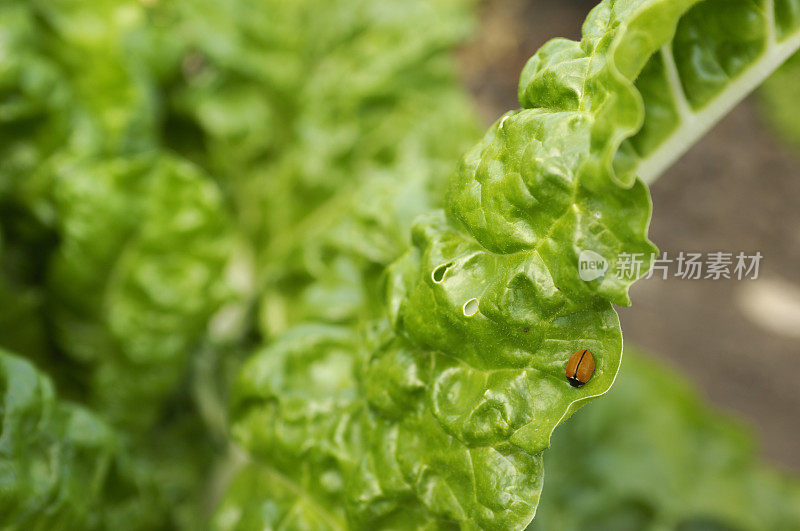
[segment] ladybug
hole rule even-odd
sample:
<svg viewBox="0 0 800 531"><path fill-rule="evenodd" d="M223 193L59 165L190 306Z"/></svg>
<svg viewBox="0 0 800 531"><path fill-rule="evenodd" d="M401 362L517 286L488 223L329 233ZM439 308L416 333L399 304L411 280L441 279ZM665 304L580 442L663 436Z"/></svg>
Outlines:
<svg viewBox="0 0 800 531"><path fill-rule="evenodd" d="M592 353L585 348L574 353L570 358L566 367L566 376L569 383L574 387L580 387L587 383L594 373L595 367L595 362Z"/></svg>

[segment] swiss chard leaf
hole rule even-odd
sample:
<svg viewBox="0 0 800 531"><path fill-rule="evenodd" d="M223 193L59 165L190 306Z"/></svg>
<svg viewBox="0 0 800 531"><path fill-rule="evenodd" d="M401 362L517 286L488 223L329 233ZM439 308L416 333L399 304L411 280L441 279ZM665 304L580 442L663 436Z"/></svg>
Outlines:
<svg viewBox="0 0 800 531"><path fill-rule="evenodd" d="M97 481L109 466L117 442L113 433L110 429L83 409L64 407L56 401L52 384L28 362L0 350L0 410L2 457L0 461L1 478L0 511L3 515L4 525L50 527L58 525L67 526L89 519L93 503L99 498L101 485Z"/></svg>
<svg viewBox="0 0 800 531"><path fill-rule="evenodd" d="M628 286L647 271L655 249L646 237L650 211L649 194L637 173L652 179L798 45L790 23L774 17L784 4L753 2L631 0L603 2L589 14L580 43L557 38L544 46L525 66L519 88L521 110L505 114L464 158L450 185L445 210L419 219L412 232L412 248L388 270L386 286L387 319L368 325L360 337L337 328L300 328L256 356L243 369L234 408L234 435L255 460L251 467L264 467L286 479L273 525L307 510L335 515L330 526L391 527L397 517L432 527L522 528L534 517L542 478L541 452L548 446L553 429L580 406L609 389L619 368L622 340L612 303L629 304ZM592 350L597 366L591 380L579 390L570 386L563 374L567 358L581 347ZM579 273L584 250L604 260L607 274L584 280ZM244 512L233 494L226 500L223 527L236 526ZM668 112L679 104L682 94L691 112L671 121ZM626 258L636 257L641 265L625 275ZM658 90L660 76L670 82ZM720 66L716 75L706 65Z"/></svg>
<svg viewBox="0 0 800 531"><path fill-rule="evenodd" d="M149 427L157 417L164 401L188 371L188 356L205 330L212 314L232 295L224 279L224 270L234 253L236 239L216 185L190 163L166 157L145 156L113 159L87 159L61 155L43 172L30 199L34 211L43 212L60 239L48 266L46 284L56 342L74 359L91 366L89 384L92 402L115 421L139 429Z"/></svg>
<svg viewBox="0 0 800 531"><path fill-rule="evenodd" d="M197 496L207 463L211 455L195 428L200 423L189 417L161 427L147 439L132 440L124 432L115 430L95 412L58 397L51 381L29 361L0 349L0 505L3 527L7 529L115 529L138 530L198 527L201 513Z"/></svg>
<svg viewBox="0 0 800 531"><path fill-rule="evenodd" d="M0 459L0 510L4 526L10 529L35 529L68 528L97 529L124 522L128 530L161 525L164 507L159 505L151 484L137 476L139 470L122 453L125 444L122 437L86 408L57 399L51 381L29 362L0 349L0 445L2 452Z"/></svg>
<svg viewBox="0 0 800 531"><path fill-rule="evenodd" d="M667 2L674 5L685 4L688 9L681 17L671 41L650 57L636 81L636 87L642 96L646 112L641 129L621 149L616 162L619 168L632 171L646 182L652 182L744 97L759 85L800 47L800 3L796 0L762 0L754 2L747 0L707 0L700 2ZM643 28L659 26L658 18L643 13ZM625 63L636 60L622 58Z"/></svg>

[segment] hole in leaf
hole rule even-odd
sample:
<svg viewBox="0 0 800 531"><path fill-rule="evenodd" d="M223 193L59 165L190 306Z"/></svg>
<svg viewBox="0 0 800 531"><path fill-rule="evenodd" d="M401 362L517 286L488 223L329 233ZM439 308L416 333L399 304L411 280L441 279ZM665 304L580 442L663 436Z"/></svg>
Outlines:
<svg viewBox="0 0 800 531"><path fill-rule="evenodd" d="M479 302L477 298L473 298L464 303L463 308L463 314L468 317L470 317L474 315L478 312L479 308Z"/></svg>
<svg viewBox="0 0 800 531"><path fill-rule="evenodd" d="M443 281L446 271L453 265L453 261L440 265L434 269L431 276L434 283L440 283Z"/></svg>

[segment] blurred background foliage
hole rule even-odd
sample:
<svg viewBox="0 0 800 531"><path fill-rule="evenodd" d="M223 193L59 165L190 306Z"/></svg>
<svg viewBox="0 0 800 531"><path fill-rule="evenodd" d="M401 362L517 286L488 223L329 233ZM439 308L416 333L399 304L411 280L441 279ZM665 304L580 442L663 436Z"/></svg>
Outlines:
<svg viewBox="0 0 800 531"><path fill-rule="evenodd" d="M239 460L229 447L225 414L230 377L245 357L298 323L321 322L353 327L378 312L381 271L406 249L412 219L441 204L444 184L462 152L479 137L486 99L469 79L479 51L463 48L460 68L452 52L474 35L476 2L469 0L335 0L327 2L264 0L94 0L26 0L0 3L0 347L0 513L4 527L26 529L78 528L151 529L204 527ZM789 529L798 526L799 487L760 463L749 431L705 406L678 374L630 350L614 390L558 429L546 457L547 481L534 529ZM792 88L799 64L795 57L764 89L765 108L783 135L800 143ZM238 481L229 493L257 508L264 498ZM477 107L462 78L485 103ZM502 27L495 27L496 40L508 42ZM584 6L566 2L563 9L582 10Z"/></svg>

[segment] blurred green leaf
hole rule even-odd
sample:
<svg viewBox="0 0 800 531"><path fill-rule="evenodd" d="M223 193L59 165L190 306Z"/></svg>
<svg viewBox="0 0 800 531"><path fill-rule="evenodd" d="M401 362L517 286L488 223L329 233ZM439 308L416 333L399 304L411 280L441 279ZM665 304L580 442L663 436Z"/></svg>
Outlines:
<svg viewBox="0 0 800 531"><path fill-rule="evenodd" d="M151 483L147 464L134 460L125 452L126 440L87 409L58 399L49 380L28 362L4 351L0 351L0 508L4 528L11 529L118 529L152 529L167 523L167 508L155 484Z"/></svg>
<svg viewBox="0 0 800 531"><path fill-rule="evenodd" d="M224 270L234 253L236 239L216 185L189 163L167 157L139 157L97 161L66 157L54 159L52 172L46 172L40 184L42 194L33 194L34 210L51 210L59 244L51 257L46 282L52 322L59 346L77 360L92 366L91 383L94 403L116 422L140 427L150 425L158 412L158 406L186 374L188 356L205 330L210 317L231 296L224 281Z"/></svg>
<svg viewBox="0 0 800 531"><path fill-rule="evenodd" d="M779 69L774 74L763 86L760 92L762 108L770 122L788 143L797 148L800 144L800 121L796 118L800 112L800 106L796 100L796 88L800 79L800 55L796 54Z"/></svg>

